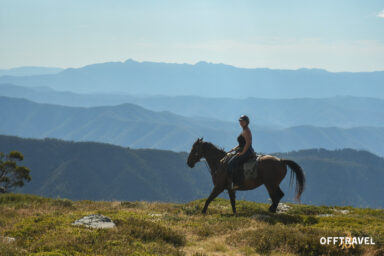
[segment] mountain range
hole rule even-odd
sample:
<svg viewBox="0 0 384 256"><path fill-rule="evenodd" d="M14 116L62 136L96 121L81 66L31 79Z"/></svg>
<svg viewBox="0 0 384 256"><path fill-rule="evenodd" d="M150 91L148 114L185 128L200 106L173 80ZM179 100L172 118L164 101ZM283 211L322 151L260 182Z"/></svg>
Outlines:
<svg viewBox="0 0 384 256"><path fill-rule="evenodd" d="M117 94L83 94L58 91L45 87L26 87L9 84L0 84L0 96L28 99L40 103L44 103L83 107L108 106L130 103L155 111L168 111L180 115L190 117L200 117L231 122L235 122L241 114L245 113L251 117L251 123L260 127L283 128L305 125L327 127L336 127L349 128L361 126L384 126L384 104L384 99L346 96L339 96L328 98L271 99L255 98L236 99L232 98L210 98L194 96L144 96Z"/></svg>
<svg viewBox="0 0 384 256"><path fill-rule="evenodd" d="M72 107L35 103L28 100L0 97L0 114L3 118L0 124L0 134L16 135L25 137L40 138L51 137L79 141L92 141L105 142L138 148L150 148L180 150L188 150L197 137L204 136L213 141L219 141L223 138L230 139L236 135L235 123L218 121L193 119L173 114L169 112L154 112L129 103L116 106L104 106L87 108L81 107Z"/></svg>
<svg viewBox="0 0 384 256"><path fill-rule="evenodd" d="M189 64L180 64L145 62L138 62L131 59L124 62L111 62L88 65L80 68L69 68L55 74L34 75L26 76L0 76L0 83L10 83L23 86L44 86L59 90L88 93L93 92L109 93L114 92L122 92L132 94L161 95L165 94L169 96L182 95L190 95L210 97L257 97L266 98L331 97L339 95L373 97L384 98L384 88L382 84L384 80L384 71L370 72L330 72L319 69L278 70L262 68L248 69L222 64L215 64L204 62L199 62L193 65Z"/></svg>
<svg viewBox="0 0 384 256"><path fill-rule="evenodd" d="M0 134L12 135L35 138L41 138L50 137L78 141L90 141L103 142L135 148L151 148L181 151L188 151L196 138L202 137L227 149L231 148L237 144L236 138L240 130L238 124L216 120L180 116L169 112L155 112L129 103L115 106L83 107L73 107L36 103L23 99L0 97L0 114L3 118L0 124ZM253 126L253 146L259 152L285 152L293 150L315 148L339 149L345 147L368 150L379 155L384 155L384 127L364 127L344 128L330 127L298 126L280 129L275 129Z"/></svg>
<svg viewBox="0 0 384 256"><path fill-rule="evenodd" d="M192 170L186 167L185 160L193 142L199 137L228 149L236 145L236 137L241 130L236 121L241 114L250 115L254 149L258 152L270 153L297 161L304 168L308 182L303 198L303 203L383 208L382 193L384 142L384 72L329 72L317 69L279 70L238 68L229 65L200 62L194 65L128 61L93 64L80 68L61 69L57 68L24 67L0 71L0 117L0 153L19 149L25 156L24 164L32 169L32 181L17 192L38 194L53 197L67 197L71 199L188 201L208 196L211 188L211 179L205 165L200 163ZM268 196L264 187L250 192L238 192L237 198L267 202ZM282 185L287 201L292 200L294 191L290 188L286 177ZM27 137L31 139L14 137L9 135Z"/></svg>
<svg viewBox="0 0 384 256"><path fill-rule="evenodd" d="M0 76L28 76L35 75L50 74L54 74L64 70L63 68L49 67L28 66L22 66L24 67L18 67L6 69L0 69Z"/></svg>
<svg viewBox="0 0 384 256"><path fill-rule="evenodd" d="M161 201L187 201L207 197L212 187L210 175L204 163L198 163L194 169L190 169L186 164L187 154L161 150L143 149L132 149L108 144L89 142L71 142L54 139L39 140L0 135L0 152L9 152L14 149L24 153L24 160L21 164L29 167L31 171L32 181L14 192L30 193L52 197L57 197L73 199L110 200L127 200L134 201L138 200ZM380 208L384 208L384 188L381 184L384 178L384 159L368 152L349 149L330 151L323 149L310 149L275 155L288 159L292 159L302 166L306 176L306 184L302 199L302 203L321 205L348 205ZM237 192L237 198L268 203L268 194L263 186L255 190L243 192ZM293 188L289 188L289 172L281 186L286 195L283 201L292 201L294 192ZM226 193L221 195L226 198Z"/></svg>

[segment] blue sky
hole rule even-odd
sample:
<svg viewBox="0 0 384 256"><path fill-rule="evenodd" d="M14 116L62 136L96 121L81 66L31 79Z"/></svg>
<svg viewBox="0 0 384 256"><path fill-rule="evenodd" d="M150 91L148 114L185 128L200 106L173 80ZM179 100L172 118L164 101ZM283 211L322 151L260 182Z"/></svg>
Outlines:
<svg viewBox="0 0 384 256"><path fill-rule="evenodd" d="M132 59L140 61L155 61L179 63L195 63L201 60L216 63L224 63L236 66L253 68L262 67L286 69L309 68L321 68L333 71L365 71L384 70L384 1L373 0L367 1L358 0L316 1L307 0L261 1L189 1L177 0L173 1L73 0L0 0L0 68L7 68L19 66L37 66L78 67L94 63Z"/></svg>

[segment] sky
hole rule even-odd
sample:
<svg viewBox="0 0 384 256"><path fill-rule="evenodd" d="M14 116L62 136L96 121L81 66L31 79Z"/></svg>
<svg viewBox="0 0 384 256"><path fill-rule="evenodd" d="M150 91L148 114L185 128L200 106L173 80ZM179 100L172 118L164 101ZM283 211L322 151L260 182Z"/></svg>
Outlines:
<svg viewBox="0 0 384 256"><path fill-rule="evenodd" d="M22 66L78 67L101 62L133 60L175 63L195 63L201 61L216 63L223 63L239 67L254 68L293 69L304 68L320 68L335 72L344 71L371 71L384 70L384 0L277 0L239 0L235 1L217 0L131 1L123 0L0 0L0 69Z"/></svg>

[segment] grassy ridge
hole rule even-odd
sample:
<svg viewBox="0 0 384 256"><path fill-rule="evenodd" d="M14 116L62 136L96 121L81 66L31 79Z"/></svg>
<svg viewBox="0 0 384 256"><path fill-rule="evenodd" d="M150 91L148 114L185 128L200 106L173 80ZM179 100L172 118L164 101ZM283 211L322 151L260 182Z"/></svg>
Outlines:
<svg viewBox="0 0 384 256"><path fill-rule="evenodd" d="M205 199L184 204L149 202L72 201L65 199L53 199L24 194L0 194L0 236L15 237L16 241L12 243L0 242L0 255L150 255L275 255L382 255L384 251L384 210L346 207L318 207L306 205L288 204L290 207L287 212L273 215L267 212L268 205L240 200L237 205L238 211L237 216L232 216L229 201L217 198L211 205L206 216L200 214ZM359 245L355 248L346 250L334 245L322 246L318 240L323 236L346 236L349 232L354 236L371 236L377 245ZM97 230L69 225L82 216L95 213L106 215L116 223L116 228L105 230Z"/></svg>

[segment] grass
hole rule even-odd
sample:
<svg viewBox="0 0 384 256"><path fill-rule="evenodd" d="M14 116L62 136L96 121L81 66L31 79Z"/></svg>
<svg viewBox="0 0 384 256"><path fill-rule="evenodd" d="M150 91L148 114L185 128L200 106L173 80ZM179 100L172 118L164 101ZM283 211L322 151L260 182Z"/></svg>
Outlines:
<svg viewBox="0 0 384 256"><path fill-rule="evenodd" d="M200 214L205 199L198 200L183 204L151 202L134 202L74 201L63 199L54 199L24 194L1 194L0 199L0 236L15 237L16 241L12 243L0 242L0 255L48 255L52 256L75 255L135 255L140 256L163 255L273 255L384 255L384 210L346 207L334 207L287 204L292 207L285 213L270 214L267 210L270 205L245 201L237 201L238 214L233 216L228 200L216 199L210 206L207 215ZM321 236L345 236L349 233L353 236L371 236L376 245L358 245L353 249L342 249L336 245L321 245L319 241ZM116 223L116 228L103 230L72 226L71 223L77 219L90 214L102 214L111 218Z"/></svg>

